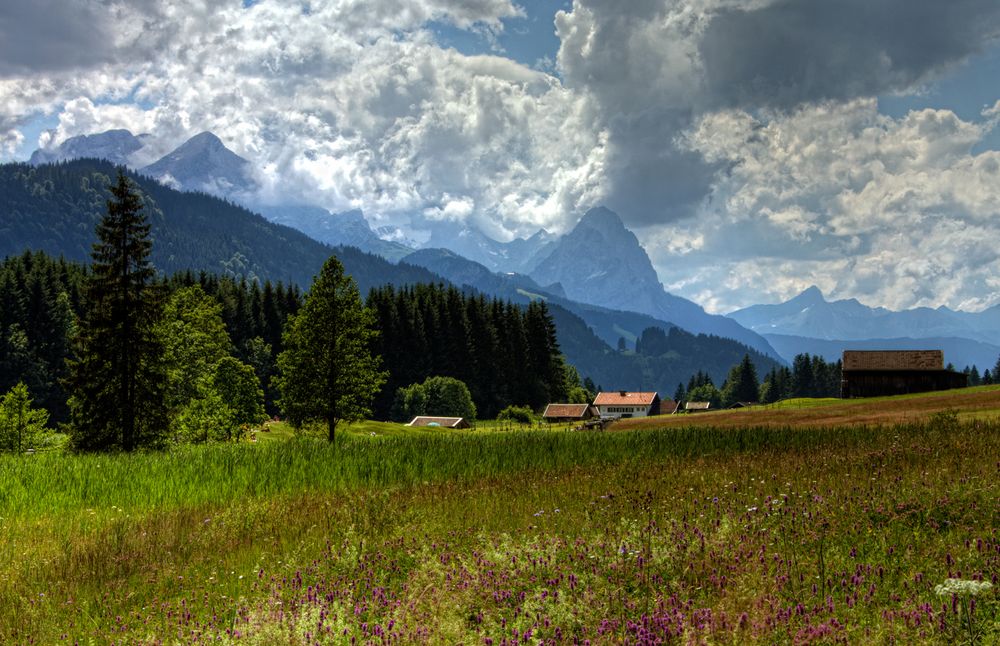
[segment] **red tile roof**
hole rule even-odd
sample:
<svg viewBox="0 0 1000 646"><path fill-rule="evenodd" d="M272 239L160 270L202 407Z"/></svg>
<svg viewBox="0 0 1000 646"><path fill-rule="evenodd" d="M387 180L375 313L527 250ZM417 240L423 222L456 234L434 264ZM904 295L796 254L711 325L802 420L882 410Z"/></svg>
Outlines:
<svg viewBox="0 0 1000 646"><path fill-rule="evenodd" d="M598 394L594 401L594 406L605 406L610 405L617 406L621 405L644 406L650 406L658 395L656 392L627 392L618 391L614 392L602 392Z"/></svg>

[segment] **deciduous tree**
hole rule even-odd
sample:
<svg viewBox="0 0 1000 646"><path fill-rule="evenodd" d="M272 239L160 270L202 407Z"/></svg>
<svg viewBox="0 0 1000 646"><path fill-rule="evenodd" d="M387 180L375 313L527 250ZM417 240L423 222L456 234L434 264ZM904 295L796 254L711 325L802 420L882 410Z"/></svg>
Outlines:
<svg viewBox="0 0 1000 646"><path fill-rule="evenodd" d="M280 394L279 405L293 425L298 426L308 421L326 422L329 441L334 442L338 422L360 419L371 414L370 406L373 398L386 380L386 373L380 370L381 359L370 351L376 334L373 313L363 305L356 285L336 257L330 257L313 282L301 310L288 320L283 337L284 349L278 357L278 374L274 379Z"/></svg>

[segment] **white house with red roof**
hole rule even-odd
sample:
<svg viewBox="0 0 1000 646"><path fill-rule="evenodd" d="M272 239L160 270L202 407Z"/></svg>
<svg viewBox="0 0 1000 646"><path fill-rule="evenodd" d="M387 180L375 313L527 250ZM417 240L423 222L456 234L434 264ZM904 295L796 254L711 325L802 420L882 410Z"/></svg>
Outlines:
<svg viewBox="0 0 1000 646"><path fill-rule="evenodd" d="M618 391L616 392L600 392L592 403L598 410L602 419L613 419L639 417L644 417L660 413L660 400L657 392L636 392Z"/></svg>

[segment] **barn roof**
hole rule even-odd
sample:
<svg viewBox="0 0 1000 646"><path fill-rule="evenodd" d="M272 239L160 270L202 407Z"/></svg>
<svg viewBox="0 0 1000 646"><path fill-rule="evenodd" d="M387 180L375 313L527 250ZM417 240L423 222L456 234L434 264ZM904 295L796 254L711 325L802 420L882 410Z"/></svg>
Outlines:
<svg viewBox="0 0 1000 646"><path fill-rule="evenodd" d="M942 350L915 350L867 351L845 350L843 354L843 370L887 370L891 371L908 370L944 370L944 355Z"/></svg>
<svg viewBox="0 0 1000 646"><path fill-rule="evenodd" d="M446 417L424 416L417 416L406 425L411 427L426 426L437 426L449 428L466 428L468 424L463 417Z"/></svg>
<svg viewBox="0 0 1000 646"><path fill-rule="evenodd" d="M636 392L616 391L614 392L602 392L598 394L593 403L595 406L608 405L615 405L650 406L659 395L655 392Z"/></svg>
<svg viewBox="0 0 1000 646"><path fill-rule="evenodd" d="M689 401L685 403L685 410L709 410L712 402L701 402Z"/></svg>
<svg viewBox="0 0 1000 646"><path fill-rule="evenodd" d="M543 418L583 418L586 414L590 404L563 404L556 403L552 404L548 404L543 414Z"/></svg>

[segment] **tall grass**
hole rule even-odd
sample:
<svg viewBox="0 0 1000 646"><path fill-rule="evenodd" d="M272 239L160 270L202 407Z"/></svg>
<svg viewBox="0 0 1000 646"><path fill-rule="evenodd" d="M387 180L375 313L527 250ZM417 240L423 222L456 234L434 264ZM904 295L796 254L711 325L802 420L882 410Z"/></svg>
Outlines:
<svg viewBox="0 0 1000 646"><path fill-rule="evenodd" d="M75 455L45 454L0 458L0 518L28 518L112 506L132 511L215 504L306 491L334 491L496 477L528 470L562 471L579 466L651 461L662 458L763 451L804 451L869 444L885 434L923 435L930 446L945 441L937 424L873 428L847 427L804 429L762 427L734 429L677 428L609 433L571 433L533 432L486 434L452 434L367 438L343 438L334 446L322 441L303 439L265 445L219 445L179 448L169 452L131 455ZM975 426L982 436L1000 437L1000 423L980 423Z"/></svg>

